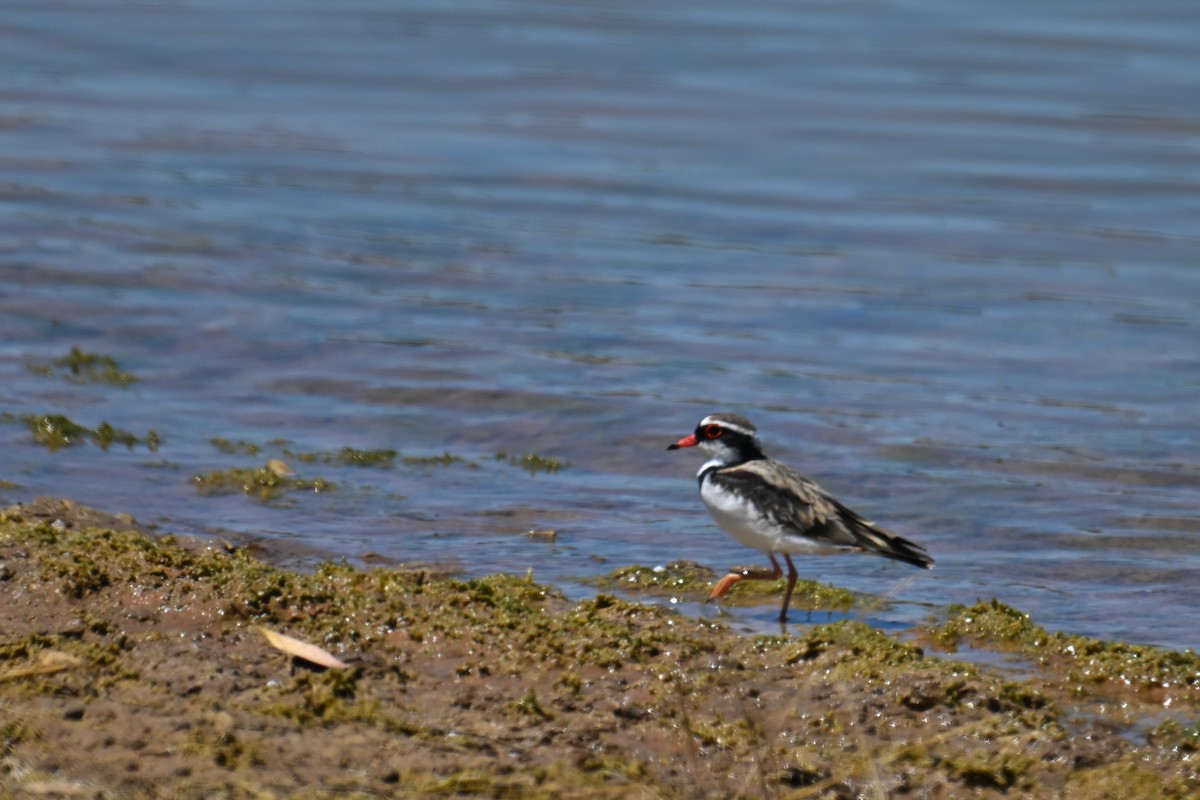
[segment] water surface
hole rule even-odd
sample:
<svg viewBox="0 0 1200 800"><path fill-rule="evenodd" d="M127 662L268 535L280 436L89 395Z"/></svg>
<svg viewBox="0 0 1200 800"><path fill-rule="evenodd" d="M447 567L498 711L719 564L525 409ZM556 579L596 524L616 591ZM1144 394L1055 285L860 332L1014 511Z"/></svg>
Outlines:
<svg viewBox="0 0 1200 800"><path fill-rule="evenodd" d="M883 560L849 556L801 562L809 575L898 599L877 621L898 626L924 618L930 607L993 596L1033 613L1040 624L1091 635L1194 648L1200 623L1200 463L1197 459L1200 176L1200 8L1168 2L869 3L549 2L251 2L8 4L0 30L0 403L5 500L61 494L182 532L246 535L334 556L448 564L471 574L510 569L564 584L626 564L694 559L719 569L757 559L714 527L695 497L696 457L664 449L711 410L738 410L757 421L771 454L785 459L879 522L926 545L939 562L927 575ZM461 457L449 466L401 463L387 470L292 462L301 474L336 481L336 492L292 495L272 504L197 493L190 476L294 452L335 452L344 446ZM164 436L160 450L41 449L11 416L52 413ZM111 355L139 379L131 387L78 383L33 371L76 347ZM556 456L566 468L532 475L494 454ZM254 457L220 453L211 437L279 444ZM773 609L737 610L749 625L768 625ZM528 540L529 529L556 529L556 543Z"/></svg>

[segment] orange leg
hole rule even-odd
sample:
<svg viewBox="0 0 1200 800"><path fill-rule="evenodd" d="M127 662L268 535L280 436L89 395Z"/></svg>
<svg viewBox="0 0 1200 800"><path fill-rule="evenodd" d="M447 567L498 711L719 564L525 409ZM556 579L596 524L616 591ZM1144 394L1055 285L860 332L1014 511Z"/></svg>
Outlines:
<svg viewBox="0 0 1200 800"><path fill-rule="evenodd" d="M707 601L711 602L723 596L731 589L734 584L743 579L758 580L777 580L783 575L783 571L775 557L775 553L768 553L773 569L759 569L743 567L736 568L717 582ZM787 609L798 577L798 573L789 553L782 554L788 566L788 581L782 608L779 618L781 622L786 620Z"/></svg>

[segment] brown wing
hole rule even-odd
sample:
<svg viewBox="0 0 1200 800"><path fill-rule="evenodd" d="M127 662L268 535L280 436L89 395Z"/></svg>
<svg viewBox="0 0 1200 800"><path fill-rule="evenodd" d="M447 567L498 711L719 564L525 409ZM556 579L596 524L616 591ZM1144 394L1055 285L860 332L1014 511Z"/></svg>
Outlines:
<svg viewBox="0 0 1200 800"><path fill-rule="evenodd" d="M802 537L833 546L860 549L925 568L932 567L933 560L920 545L882 529L838 501L815 483L779 462L764 459L751 461L735 466L714 471L711 480L745 495L760 508L769 519Z"/></svg>

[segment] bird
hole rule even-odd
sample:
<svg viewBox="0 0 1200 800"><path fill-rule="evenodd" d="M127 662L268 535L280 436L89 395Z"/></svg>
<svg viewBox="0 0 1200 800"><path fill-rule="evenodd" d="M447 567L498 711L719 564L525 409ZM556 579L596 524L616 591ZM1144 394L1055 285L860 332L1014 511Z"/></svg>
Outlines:
<svg viewBox="0 0 1200 800"><path fill-rule="evenodd" d="M712 413L700 420L692 433L669 445L668 450L698 447L710 457L697 472L701 499L718 525L740 543L767 553L772 568L733 567L715 586L707 602L719 599L739 580L777 580L784 575L776 556L782 556L787 566L787 583L779 619L784 623L798 575L792 554L824 554L842 551L864 551L927 569L935 563L922 546L883 529L846 506L818 485L781 462L765 456L754 423L736 413Z"/></svg>

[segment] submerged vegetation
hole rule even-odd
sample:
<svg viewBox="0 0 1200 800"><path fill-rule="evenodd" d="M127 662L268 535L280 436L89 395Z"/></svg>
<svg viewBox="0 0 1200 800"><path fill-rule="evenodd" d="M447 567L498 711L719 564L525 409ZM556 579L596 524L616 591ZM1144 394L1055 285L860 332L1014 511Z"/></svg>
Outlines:
<svg viewBox="0 0 1200 800"><path fill-rule="evenodd" d="M555 457L535 453L520 455L511 455L501 450L494 455L495 460L519 467L527 471L532 475L540 473L557 473L565 466L564 462Z"/></svg>
<svg viewBox="0 0 1200 800"><path fill-rule="evenodd" d="M620 568L589 582L614 591L660 596L677 596L696 601L706 599L718 578L716 571L691 561L676 561L663 566L649 567L638 565ZM845 611L866 600L845 589L807 579L799 579L795 587L791 607L798 609L820 609ZM777 603L787 581L782 578L777 582L761 581L746 581L738 583L721 601L726 604L741 605L755 605L765 603Z"/></svg>
<svg viewBox="0 0 1200 800"><path fill-rule="evenodd" d="M391 449L378 449L364 450L347 446L335 451L318 451L308 452L289 449L289 440L277 438L263 443L241 440L232 440L222 437L212 437L208 441L215 448L222 453L230 455L243 455L255 457L268 450L274 450L286 458L302 463L387 468L392 466L398 453Z"/></svg>
<svg viewBox="0 0 1200 800"><path fill-rule="evenodd" d="M6 412L0 415L0 422L22 424L29 430L35 442L53 452L89 442L107 450L114 445L123 445L131 450L140 445L155 452L163 442L160 435L151 429L143 437L105 421L92 428L79 423L62 414L51 413L18 415ZM78 346L73 346L68 354L48 364L28 364L29 371L51 377L58 375L73 383L99 383L125 387L136 381L135 376L122 370L113 356L81 350Z"/></svg>
<svg viewBox="0 0 1200 800"><path fill-rule="evenodd" d="M398 454L396 450L390 449L379 449L363 450L346 446L335 452L297 452L285 449L284 455L297 461L307 463L318 463L330 465L342 465L372 468L388 468L392 467Z"/></svg>
<svg viewBox="0 0 1200 800"><path fill-rule="evenodd" d="M256 468L235 468L211 471L194 475L191 481L201 494L214 495L241 493L258 500L269 501L287 492L300 491L326 492L337 488L335 484L321 477L309 478L296 477L285 464L273 460Z"/></svg>
<svg viewBox="0 0 1200 800"><path fill-rule="evenodd" d="M400 463L407 467L446 467L458 465L473 469L481 468L479 461L448 451L432 455L403 455L397 450L388 448L362 449L346 446L334 451L303 451L291 449L287 440L276 439L263 443L214 437L208 441L217 449L224 454L256 456L272 450L295 462L388 469ZM539 454L511 455L500 451L493 456L495 461L522 468L531 474L559 472L565 465L560 459Z"/></svg>
<svg viewBox="0 0 1200 800"><path fill-rule="evenodd" d="M125 387L136 381L136 376L122 370L114 358L105 354L83 351L77 346L73 346L67 355L54 360L51 364L30 364L29 369L36 373L48 376L59 375L74 383L102 383Z"/></svg>
<svg viewBox="0 0 1200 800"><path fill-rule="evenodd" d="M456 464L465 464L469 467L474 468L478 468L478 464L446 451L442 455L426 456L407 456L403 458L403 462L406 466L415 467L441 466L446 467Z"/></svg>
<svg viewBox="0 0 1200 800"><path fill-rule="evenodd" d="M130 431L116 427L105 421L93 429L75 422L66 416L53 414L12 416L4 413L0 421L19 421L31 432L34 441L52 451L68 448L84 442L91 442L106 451L114 444L125 445L130 451L140 444L151 451L156 451L162 443L161 437L154 429L140 437Z"/></svg>
<svg viewBox="0 0 1200 800"><path fill-rule="evenodd" d="M230 455L244 455L253 457L258 455L262 450L262 446L253 442L241 440L232 440L221 437L211 437L208 441L215 448L222 453Z"/></svg>
<svg viewBox="0 0 1200 800"><path fill-rule="evenodd" d="M294 463L385 469L392 469L398 464L411 468L464 466L470 469L479 469L481 463L447 451L436 455L403 455L395 449L362 449L346 446L334 451L304 451L291 448L289 440L275 439L263 443L212 436L208 442L223 454L259 457L272 451ZM322 478L308 479L296 478L288 462L272 457L264 465L256 467L236 467L196 474L191 481L205 494L221 494L239 492L268 501L283 492L298 490L326 491L335 487L333 483ZM554 473L564 467L560 459L534 454L515 456L497 453L494 460L523 468L533 474L541 472Z"/></svg>

